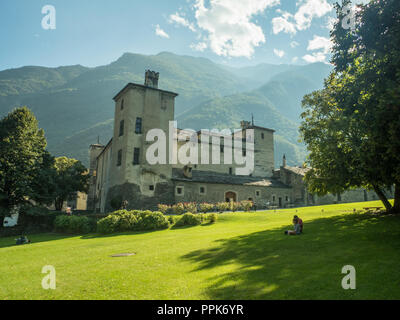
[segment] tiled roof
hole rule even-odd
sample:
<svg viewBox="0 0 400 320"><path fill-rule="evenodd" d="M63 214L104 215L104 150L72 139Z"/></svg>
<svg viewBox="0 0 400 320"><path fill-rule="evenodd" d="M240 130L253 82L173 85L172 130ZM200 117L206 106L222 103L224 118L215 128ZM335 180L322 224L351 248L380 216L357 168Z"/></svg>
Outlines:
<svg viewBox="0 0 400 320"><path fill-rule="evenodd" d="M141 88L154 90L168 94L175 96L175 97L179 95L178 94L170 91L163 90L161 89L148 86L134 83L128 83L123 89L119 91L119 93L112 99L115 101L119 98L120 94L124 92L126 89L131 88L139 87Z"/></svg>
<svg viewBox="0 0 400 320"><path fill-rule="evenodd" d="M297 167L293 167L288 166L284 167L284 169L292 172L298 175L304 176L310 169L311 168Z"/></svg>
<svg viewBox="0 0 400 320"><path fill-rule="evenodd" d="M178 169L174 168L173 171L173 180L177 181L192 182L204 183L225 184L243 185L254 186L259 186L277 188L291 188L278 180L278 179L257 177L232 175L206 171L192 170L192 178L188 178L184 176L182 169Z"/></svg>

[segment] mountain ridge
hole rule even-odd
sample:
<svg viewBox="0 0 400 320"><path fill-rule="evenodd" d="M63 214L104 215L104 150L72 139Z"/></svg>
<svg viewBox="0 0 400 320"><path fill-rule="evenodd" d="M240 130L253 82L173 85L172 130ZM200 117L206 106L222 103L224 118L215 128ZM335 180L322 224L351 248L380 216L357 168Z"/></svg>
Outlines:
<svg viewBox="0 0 400 320"><path fill-rule="evenodd" d="M277 129L277 155L286 152L294 158L287 163L299 164L305 157L304 147L296 141L298 121L290 116L300 113L299 98L322 85L322 78L327 72L321 65L294 66L285 65L285 67L270 65L262 66L273 70L261 80L260 75L251 75L258 70L251 68L241 75L229 71L226 66L220 65L206 58L176 55L169 52L161 52L156 55L143 55L128 52L109 64L92 68L84 67L80 65L52 68L31 66L0 71L0 115L3 116L15 107L23 105L30 107L37 117L40 125L45 129L49 150L56 155L65 155L77 158L87 164L89 143L95 143L99 135L103 144L107 143L112 134L114 111L112 97L129 82L143 83L145 69L160 71L160 88L178 93L175 116L181 127L189 127L203 123L209 128L226 126L237 127L241 119L249 119L252 111L256 116L257 124ZM304 83L297 90L294 96L292 91L297 82ZM249 81L249 77L258 77L256 81Z"/></svg>

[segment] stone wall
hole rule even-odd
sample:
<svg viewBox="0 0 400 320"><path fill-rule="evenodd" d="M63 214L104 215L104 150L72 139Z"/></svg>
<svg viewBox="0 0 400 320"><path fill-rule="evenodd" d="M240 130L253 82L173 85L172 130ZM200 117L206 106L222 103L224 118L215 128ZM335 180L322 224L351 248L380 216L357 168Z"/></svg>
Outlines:
<svg viewBox="0 0 400 320"><path fill-rule="evenodd" d="M104 212L111 212L115 209L111 207L111 200L116 199L128 202L127 210L158 210L158 204L163 203L170 204L174 203L174 188L172 182L164 182L156 185L155 187L154 194L150 196L147 196L142 193L138 184L128 183L121 185L115 186L109 189L107 196Z"/></svg>
<svg viewBox="0 0 400 320"><path fill-rule="evenodd" d="M355 190L350 190L345 192L338 196L338 195L329 194L325 196L319 197L314 195L314 205L324 205L340 203L351 203L355 202L374 201L379 200L379 198L374 191L369 191L362 189L357 189Z"/></svg>
<svg viewBox="0 0 400 320"><path fill-rule="evenodd" d="M267 206L267 203L272 206L279 206L279 199L281 199L281 205L284 207L291 204L292 198L292 189L288 188L275 188L262 186L246 185L239 185L219 184L205 183L191 182L175 181L175 202L196 202L200 203L202 202L217 203L226 201L226 193L231 192L236 193L236 201L240 201L252 199L258 207ZM181 195L177 194L177 187L183 187L183 194ZM200 194L200 188L205 188L205 194Z"/></svg>

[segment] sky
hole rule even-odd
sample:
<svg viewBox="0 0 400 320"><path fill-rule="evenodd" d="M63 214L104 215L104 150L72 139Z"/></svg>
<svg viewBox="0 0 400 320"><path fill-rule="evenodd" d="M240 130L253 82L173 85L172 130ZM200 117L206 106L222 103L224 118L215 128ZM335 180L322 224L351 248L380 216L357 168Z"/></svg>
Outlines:
<svg viewBox="0 0 400 320"><path fill-rule="evenodd" d="M145 1L133 0L45 0L0 0L0 70L30 65L53 67L78 64L90 67L108 64L118 59L123 53L128 52L151 55L166 51L181 55L188 55L208 58L218 63L239 67L262 63L281 64L305 64L315 62L329 62L331 44L329 36L336 13L333 7L334 0L149 0ZM357 0L356 3L367 2L369 0ZM50 12L46 6L52 6Z"/></svg>

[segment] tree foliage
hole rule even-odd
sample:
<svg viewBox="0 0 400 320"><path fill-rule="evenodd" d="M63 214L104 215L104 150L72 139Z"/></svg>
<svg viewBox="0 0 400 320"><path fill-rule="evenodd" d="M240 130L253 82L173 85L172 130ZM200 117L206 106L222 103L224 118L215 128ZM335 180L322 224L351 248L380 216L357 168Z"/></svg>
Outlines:
<svg viewBox="0 0 400 320"><path fill-rule="evenodd" d="M0 120L0 205L6 208L26 202L27 198L35 192L33 188L33 183L39 172L42 164L46 146L46 141L43 130L38 128L38 121L30 110L24 106L16 109Z"/></svg>
<svg viewBox="0 0 400 320"><path fill-rule="evenodd" d="M56 172L54 181L55 191L55 203L57 211L62 209L63 202L67 200L71 197L76 194L76 191L87 192L88 186L89 178L86 167L79 161L75 159L71 159L66 157L60 157L55 159L55 170Z"/></svg>
<svg viewBox="0 0 400 320"><path fill-rule="evenodd" d="M301 127L302 138L307 144L310 154L307 162L313 169L307 173L306 178L310 191L322 194L329 192L337 193L351 188L360 187L373 188L384 203L387 209L392 209L382 189L396 185L394 211L400 212L400 57L400 0L372 0L369 4L358 6L355 18L355 30L342 28L343 8L351 2L346 0L336 5L338 20L330 36L334 44L332 62L336 68L325 81L324 88L304 97L303 104L305 111L302 116L304 120Z"/></svg>
<svg viewBox="0 0 400 320"><path fill-rule="evenodd" d="M46 141L43 130L38 128L38 121L30 110L26 106L16 109L0 120L0 207L8 211L13 205L21 205L33 201L37 204L48 205L55 203L57 209L61 210L64 201L75 195L77 191L87 192L88 180L87 170L80 161L63 157L55 159L46 149Z"/></svg>

